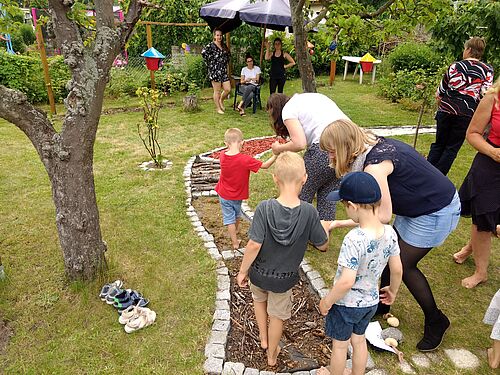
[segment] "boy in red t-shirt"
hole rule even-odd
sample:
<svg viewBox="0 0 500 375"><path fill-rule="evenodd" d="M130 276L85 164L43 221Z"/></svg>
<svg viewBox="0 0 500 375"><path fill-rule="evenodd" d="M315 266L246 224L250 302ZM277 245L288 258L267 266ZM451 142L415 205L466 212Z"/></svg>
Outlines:
<svg viewBox="0 0 500 375"><path fill-rule="evenodd" d="M240 153L243 143L243 135L240 129L236 128L230 128L225 133L224 142L227 147L226 151L220 153L220 164L221 168L220 177L215 189L219 196L223 218L223 224L227 226L233 249L238 249L240 242L237 237L242 200L249 198L249 181L250 171L256 173L260 169L267 169L274 163L276 156L274 155L265 162L256 159L248 155Z"/></svg>

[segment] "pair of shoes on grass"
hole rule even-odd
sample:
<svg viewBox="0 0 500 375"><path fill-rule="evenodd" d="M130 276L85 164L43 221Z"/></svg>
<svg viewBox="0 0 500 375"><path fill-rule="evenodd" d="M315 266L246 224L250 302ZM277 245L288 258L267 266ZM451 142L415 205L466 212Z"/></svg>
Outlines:
<svg viewBox="0 0 500 375"><path fill-rule="evenodd" d="M131 333L148 326L154 323L156 319L156 313L152 310L148 308L144 307L136 306L130 306L124 310L119 318L119 323L124 325L125 333Z"/></svg>
<svg viewBox="0 0 500 375"><path fill-rule="evenodd" d="M114 297L120 293L121 293L122 289L120 288L123 286L123 282L121 280L117 280L112 283L106 284L103 286L99 295L100 299L108 304L113 304L114 302Z"/></svg>
<svg viewBox="0 0 500 375"><path fill-rule="evenodd" d="M131 306L138 306L142 307L146 306L150 301L146 299L137 291L130 289L122 289L123 283L121 280L117 280L114 282L109 284L105 284L102 289L99 296L101 300L106 302L107 304L112 305L117 309L121 315L122 311Z"/></svg>

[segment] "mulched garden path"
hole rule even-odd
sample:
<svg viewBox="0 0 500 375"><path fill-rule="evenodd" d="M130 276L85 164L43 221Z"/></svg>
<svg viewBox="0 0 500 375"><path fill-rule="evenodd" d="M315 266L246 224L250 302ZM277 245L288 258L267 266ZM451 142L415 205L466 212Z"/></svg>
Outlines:
<svg viewBox="0 0 500 375"><path fill-rule="evenodd" d="M285 323L282 340L283 348L278 358L278 365L271 368L267 365L267 359L265 351L261 349L258 337L258 330L253 309L251 294L248 288L239 288L236 283L236 276L243 258L239 257L225 262L229 270L231 285L231 324L226 351L226 361L243 363L247 367L278 372L294 372L302 370L310 370L323 365L328 365L331 351L331 340L325 337L324 330L324 319L318 312L319 297L312 290L304 275L298 285L293 288L294 301L292 311L292 318ZM193 205L203 225L214 237L214 241L220 251L231 249L231 244L226 231L222 224L222 220L218 198L201 197L192 201ZM250 225L247 221L243 219L239 237L243 239L242 246L248 241L247 232Z"/></svg>

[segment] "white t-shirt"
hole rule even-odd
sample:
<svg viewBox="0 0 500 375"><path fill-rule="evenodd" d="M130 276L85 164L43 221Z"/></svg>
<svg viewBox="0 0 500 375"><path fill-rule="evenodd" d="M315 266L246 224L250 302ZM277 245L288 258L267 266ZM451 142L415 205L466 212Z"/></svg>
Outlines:
<svg viewBox="0 0 500 375"><path fill-rule="evenodd" d="M254 66L253 69L248 69L246 66L242 68L241 72L241 76L245 76L245 80L254 79L258 76L257 75L261 74L261 71L259 67L258 66ZM252 81L252 84L258 84L257 82L253 83Z"/></svg>
<svg viewBox="0 0 500 375"><path fill-rule="evenodd" d="M308 146L319 142L322 132L328 125L337 120L342 119L349 119L333 101L325 95L317 93L304 93L300 94L296 94L287 102L282 111L282 117L283 121L290 119L297 119L300 123L304 131Z"/></svg>

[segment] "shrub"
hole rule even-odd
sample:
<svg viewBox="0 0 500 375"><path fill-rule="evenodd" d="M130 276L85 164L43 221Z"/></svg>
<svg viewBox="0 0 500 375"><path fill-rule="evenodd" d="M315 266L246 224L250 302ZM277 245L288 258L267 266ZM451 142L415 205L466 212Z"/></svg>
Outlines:
<svg viewBox="0 0 500 375"><path fill-rule="evenodd" d="M440 67L442 63L442 58L428 46L424 44L412 42L408 42L398 46L393 50L389 56L389 61L393 72L397 72L401 70L405 70L410 71L418 69L422 69L428 72L436 72Z"/></svg>
<svg viewBox="0 0 500 375"><path fill-rule="evenodd" d="M48 99L41 61L39 55L35 55L32 57L17 55L12 55L0 51L0 83L6 87L24 92L27 96L29 101L33 103L46 102ZM59 56L49 59L49 70L51 77L51 81L56 101L61 101L67 94L65 86L70 77L68 68L64 63L62 57Z"/></svg>
<svg viewBox="0 0 500 375"><path fill-rule="evenodd" d="M201 55L195 55L187 54L185 60L185 74L187 82L195 85L200 88L207 87L208 83L208 74L206 65Z"/></svg>
<svg viewBox="0 0 500 375"><path fill-rule="evenodd" d="M27 24L22 24L24 25L21 25L18 31L19 35L21 36L23 40L25 45L29 46L36 42L36 37L32 27L31 26Z"/></svg>
<svg viewBox="0 0 500 375"><path fill-rule="evenodd" d="M149 72L143 67L134 67L128 66L123 69L117 68L112 68L110 72L110 80L105 93L106 96L117 97L124 96L135 96L138 88L144 86L149 86Z"/></svg>

